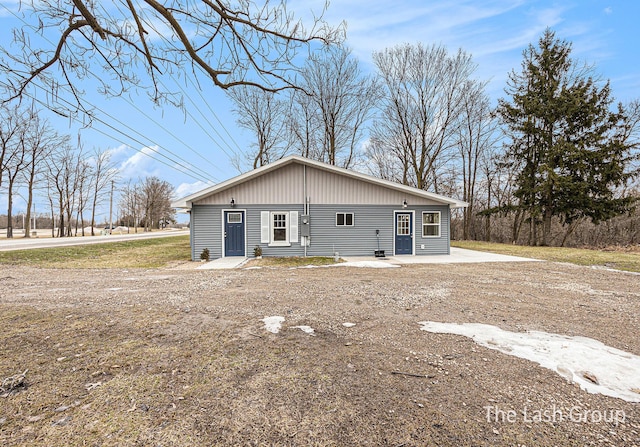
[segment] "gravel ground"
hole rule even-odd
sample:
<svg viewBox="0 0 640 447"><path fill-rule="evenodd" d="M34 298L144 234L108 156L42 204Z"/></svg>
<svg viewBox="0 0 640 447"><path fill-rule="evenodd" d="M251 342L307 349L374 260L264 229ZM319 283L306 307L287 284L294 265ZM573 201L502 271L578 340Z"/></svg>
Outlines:
<svg viewBox="0 0 640 447"><path fill-rule="evenodd" d="M521 446L640 446L640 404L588 393L553 372L529 362L479 346L466 337L421 332L418 321L487 323L512 331L534 330L588 337L640 356L640 275L554 263L534 263L435 265L414 265L391 269L343 268L270 268L223 271L195 271L192 264L153 270L53 270L3 266L0 278L0 379L28 370L24 384L0 397L0 445L266 445ZM285 317L280 333L266 332L262 319L271 316ZM294 326L313 327L313 336ZM543 411L553 416L536 419Z"/></svg>

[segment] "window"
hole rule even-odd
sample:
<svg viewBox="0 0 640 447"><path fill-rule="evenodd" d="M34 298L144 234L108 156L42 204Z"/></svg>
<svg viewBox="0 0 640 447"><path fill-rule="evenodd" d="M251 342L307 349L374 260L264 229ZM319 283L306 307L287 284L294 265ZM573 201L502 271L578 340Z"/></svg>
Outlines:
<svg viewBox="0 0 640 447"><path fill-rule="evenodd" d="M260 211L260 222L261 228L260 239L261 243L265 243L271 246L291 246L291 243L298 242L298 211L277 211L273 212L267 211Z"/></svg>
<svg viewBox="0 0 640 447"><path fill-rule="evenodd" d="M396 232L397 236L411 236L411 214L402 214L398 213L396 217L397 222L396 223Z"/></svg>
<svg viewBox="0 0 640 447"><path fill-rule="evenodd" d="M271 241L276 244L288 243L288 213L272 213L272 234Z"/></svg>
<svg viewBox="0 0 640 447"><path fill-rule="evenodd" d="M229 224L236 223L242 223L242 213L238 212L239 213L228 213L227 216L227 223L231 223Z"/></svg>
<svg viewBox="0 0 640 447"><path fill-rule="evenodd" d="M423 212L422 217L423 237L440 237L440 211L436 212Z"/></svg>
<svg viewBox="0 0 640 447"><path fill-rule="evenodd" d="M354 213L336 213L336 226L354 226Z"/></svg>

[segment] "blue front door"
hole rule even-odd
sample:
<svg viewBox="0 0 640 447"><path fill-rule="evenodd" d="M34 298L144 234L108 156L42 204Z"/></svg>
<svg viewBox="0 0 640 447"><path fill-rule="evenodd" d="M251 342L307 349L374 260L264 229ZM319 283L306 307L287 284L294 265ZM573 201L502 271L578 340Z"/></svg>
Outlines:
<svg viewBox="0 0 640 447"><path fill-rule="evenodd" d="M245 256L245 235L244 222L245 213L242 211L224 211L224 226L225 256Z"/></svg>
<svg viewBox="0 0 640 447"><path fill-rule="evenodd" d="M409 255L413 254L413 214L404 212L395 212L395 254L398 255L409 254Z"/></svg>

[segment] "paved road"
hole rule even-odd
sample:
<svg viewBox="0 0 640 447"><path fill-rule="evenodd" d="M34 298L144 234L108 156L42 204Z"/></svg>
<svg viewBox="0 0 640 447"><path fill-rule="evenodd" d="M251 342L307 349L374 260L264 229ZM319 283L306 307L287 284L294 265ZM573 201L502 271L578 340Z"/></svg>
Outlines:
<svg viewBox="0 0 640 447"><path fill-rule="evenodd" d="M184 235L189 235L189 230L170 230L160 232L125 234L120 235L116 234L104 236L93 236L61 238L28 238L0 239L0 251L6 251L30 249L45 248L67 246L105 243L130 240L133 239L142 239L157 238Z"/></svg>

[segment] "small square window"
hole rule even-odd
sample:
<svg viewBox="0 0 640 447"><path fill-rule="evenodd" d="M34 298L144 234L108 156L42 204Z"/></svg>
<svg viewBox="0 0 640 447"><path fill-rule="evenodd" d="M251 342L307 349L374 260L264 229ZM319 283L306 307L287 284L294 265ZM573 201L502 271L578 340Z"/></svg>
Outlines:
<svg viewBox="0 0 640 447"><path fill-rule="evenodd" d="M336 226L354 226L354 213L336 213Z"/></svg>
<svg viewBox="0 0 640 447"><path fill-rule="evenodd" d="M227 223L242 223L242 213L238 213L240 212L236 213L228 213L227 216Z"/></svg>

